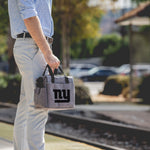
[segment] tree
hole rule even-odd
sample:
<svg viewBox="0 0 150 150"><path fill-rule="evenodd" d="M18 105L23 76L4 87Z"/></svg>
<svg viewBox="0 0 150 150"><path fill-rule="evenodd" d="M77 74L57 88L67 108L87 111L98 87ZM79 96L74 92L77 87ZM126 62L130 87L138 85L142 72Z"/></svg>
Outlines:
<svg viewBox="0 0 150 150"><path fill-rule="evenodd" d="M53 15L55 26L55 36L56 34L58 41L60 35L61 39L61 46L58 46L58 48L62 47L63 63L63 67L65 68L69 66L70 49L70 45L74 42L79 41L83 39L95 37L98 35L99 26L99 22L102 12L98 7L92 7L88 6L88 0L61 0L56 0L54 1L53 2ZM9 58L12 58L12 49L14 41L13 42L10 36L9 27L9 25L7 7L7 0L0 0L0 18L1 16L0 26L2 30L0 30L0 34L4 34L9 33L8 36L8 42L12 43L7 45L11 45L9 49Z"/></svg>
<svg viewBox="0 0 150 150"><path fill-rule="evenodd" d="M96 57L102 57L104 58L103 65L110 66L119 66L126 63L129 63L129 50L128 43L127 39L125 39L123 40L120 36L113 34L109 35L106 35L101 38L97 46L95 47L93 55Z"/></svg>
<svg viewBox="0 0 150 150"><path fill-rule="evenodd" d="M82 40L83 39L95 37L98 35L99 26L99 22L102 12L98 7L92 7L88 6L88 0L60 0L56 0L54 1L53 16L55 24L55 33L59 33L61 36L62 42L62 52L63 64L63 68L69 68L70 52L70 47L73 42Z"/></svg>
<svg viewBox="0 0 150 150"><path fill-rule="evenodd" d="M6 52L7 47L6 42L6 36L5 36L7 32L8 26L8 15L7 8L8 10L7 5L7 1L1 0L0 1L0 55L1 55Z"/></svg>
<svg viewBox="0 0 150 150"><path fill-rule="evenodd" d="M3 48L2 50L4 54L7 50L8 57L9 67L9 73L15 73L16 67L16 66L13 55L13 51L14 39L11 38L10 31L9 23L8 10L8 1L6 0L0 0L0 27L1 31L0 29L0 34L2 37L3 38L7 36L7 40L6 43L7 47L5 47L5 51Z"/></svg>
<svg viewBox="0 0 150 150"><path fill-rule="evenodd" d="M137 3L138 4L142 2L150 1L150 0L132 0L132 1Z"/></svg>
<svg viewBox="0 0 150 150"><path fill-rule="evenodd" d="M0 0L0 34L6 34L8 29L8 10L7 12L8 8L8 4L7 6L8 3L7 0Z"/></svg>
<svg viewBox="0 0 150 150"><path fill-rule="evenodd" d="M75 59L84 58L89 58L93 56L93 51L95 47L98 44L99 40L100 37L96 38L96 37L92 38L89 38L78 41L80 42L75 42L72 44L71 45L71 58L74 58L72 59L77 58Z"/></svg>

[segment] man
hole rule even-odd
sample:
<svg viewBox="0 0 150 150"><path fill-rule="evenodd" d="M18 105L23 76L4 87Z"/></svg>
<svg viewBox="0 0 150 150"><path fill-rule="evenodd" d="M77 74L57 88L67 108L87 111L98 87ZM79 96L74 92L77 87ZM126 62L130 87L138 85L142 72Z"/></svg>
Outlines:
<svg viewBox="0 0 150 150"><path fill-rule="evenodd" d="M35 82L38 77L41 76L45 68L46 64L49 64L53 71L58 67L60 63L57 57L53 53L50 47L52 43L52 37L54 32L53 25L53 20L51 14L52 4L52 0L8 0L9 18L10 18L11 32L12 37L16 39L13 52L18 67L22 77L21 86L20 102L18 104L14 127L14 150L44 150L44 140L45 126L48 116L48 112L43 110L39 110L34 108L34 94Z"/></svg>

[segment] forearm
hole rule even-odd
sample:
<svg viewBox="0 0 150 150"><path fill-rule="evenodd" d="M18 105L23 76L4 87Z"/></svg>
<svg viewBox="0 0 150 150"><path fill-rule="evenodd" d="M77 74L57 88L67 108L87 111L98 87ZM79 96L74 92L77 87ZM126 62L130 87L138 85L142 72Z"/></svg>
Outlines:
<svg viewBox="0 0 150 150"><path fill-rule="evenodd" d="M24 20L25 25L28 31L31 35L35 42L38 46L44 55L45 54L49 51L50 52L51 52L52 55L52 50L51 50L49 45L47 41L46 40L44 33L43 33L41 25L39 20L37 16L33 16L35 17L32 17L25 19Z"/></svg>
<svg viewBox="0 0 150 150"><path fill-rule="evenodd" d="M60 64L60 62L58 58L54 55L53 54L51 49L48 43L42 30L42 28L39 20L37 16L33 17L32 17L25 19L24 18L24 22L26 26L28 31L31 35L35 42L38 46L44 55L44 57L48 65L52 68L52 69L54 73L54 69L58 68L58 67Z"/></svg>

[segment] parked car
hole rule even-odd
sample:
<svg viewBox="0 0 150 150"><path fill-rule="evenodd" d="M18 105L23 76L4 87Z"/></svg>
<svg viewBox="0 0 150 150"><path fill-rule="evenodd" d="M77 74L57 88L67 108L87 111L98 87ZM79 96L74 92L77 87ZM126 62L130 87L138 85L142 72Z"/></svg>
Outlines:
<svg viewBox="0 0 150 150"><path fill-rule="evenodd" d="M75 76L73 77L78 77L82 75L82 74L86 74L89 70L95 67L96 67L96 65L90 64L71 64L70 67L70 75Z"/></svg>
<svg viewBox="0 0 150 150"><path fill-rule="evenodd" d="M88 73L80 76L78 77L84 81L104 81L108 76L112 75L116 75L117 73L114 68L110 67L96 67L92 69L87 72Z"/></svg>
<svg viewBox="0 0 150 150"><path fill-rule="evenodd" d="M133 70L133 75L136 76L140 77L150 74L150 64L136 64L132 66ZM125 64L121 66L117 69L118 74L125 75L129 75L130 73L130 69L131 71L130 66L129 64Z"/></svg>
<svg viewBox="0 0 150 150"><path fill-rule="evenodd" d="M129 75L130 73L130 64L124 64L122 65L116 69L117 73L123 75Z"/></svg>

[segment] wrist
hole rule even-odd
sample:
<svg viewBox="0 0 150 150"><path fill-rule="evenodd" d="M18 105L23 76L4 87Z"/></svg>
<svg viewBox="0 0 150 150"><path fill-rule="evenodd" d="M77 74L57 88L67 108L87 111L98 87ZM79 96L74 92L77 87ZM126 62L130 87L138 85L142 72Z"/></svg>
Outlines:
<svg viewBox="0 0 150 150"><path fill-rule="evenodd" d="M43 52L44 55L53 55L53 53L51 49L45 49Z"/></svg>

